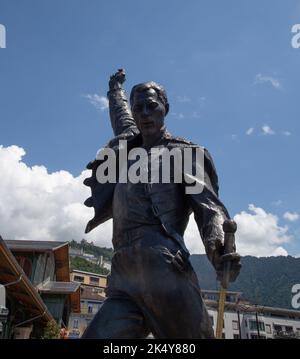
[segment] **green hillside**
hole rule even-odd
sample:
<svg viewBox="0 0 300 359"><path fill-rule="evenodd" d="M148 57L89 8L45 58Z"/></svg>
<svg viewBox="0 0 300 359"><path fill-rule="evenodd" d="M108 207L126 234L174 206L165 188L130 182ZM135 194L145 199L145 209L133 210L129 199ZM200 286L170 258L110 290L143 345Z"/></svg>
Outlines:
<svg viewBox="0 0 300 359"><path fill-rule="evenodd" d="M91 254L98 258L102 256L105 260L110 262L112 258L113 252L112 248L105 248L96 246L91 242L87 242L84 238L81 242L77 242L73 240L69 242L71 248L84 251L84 253ZM70 268L71 270L75 269L89 272L102 274L107 275L109 274L109 270L87 260L87 259L77 256L70 256Z"/></svg>
<svg viewBox="0 0 300 359"><path fill-rule="evenodd" d="M99 265L92 263L85 259L80 257L75 257L70 257L70 269L73 270L75 269L78 270L95 273L107 275L109 274L109 270L108 270L105 268L101 268Z"/></svg>
<svg viewBox="0 0 300 359"><path fill-rule="evenodd" d="M230 290L243 292L243 297L254 304L286 308L292 309L291 304L292 295L291 290L293 285L300 282L300 258L296 258L289 256L285 257L281 256L275 257L263 257L259 258L250 256L242 257L242 270L237 280L230 285ZM201 288L214 290L218 289L218 284L215 277L215 273L213 267L208 261L205 255L191 255L191 261L198 276Z"/></svg>
<svg viewBox="0 0 300 359"><path fill-rule="evenodd" d="M82 238L81 242L77 242L74 240L70 241L70 247L76 249L83 249L85 253L92 254L96 256L97 257L103 256L103 258L109 261L111 261L113 253L113 249L111 248L100 247L93 244L93 242L89 242Z"/></svg>
<svg viewBox="0 0 300 359"><path fill-rule="evenodd" d="M285 257L281 256L275 257L263 257L259 258L250 256L242 257L242 269L237 281L230 285L230 290L243 292L244 299L248 300L252 303L261 305L288 308L292 309L291 304L292 295L291 289L294 284L300 283L300 258L296 258L289 256ZM218 290L219 283L216 280L214 269L207 259L206 255L191 255L191 262L198 276L201 288L206 289ZM89 253L98 257L103 256L106 260L111 261L114 251L110 248L103 248L96 246L92 243L83 240L80 242L70 241L71 248L84 249L84 253ZM71 260L71 268L103 274L107 274L108 271L82 258L74 257Z"/></svg>

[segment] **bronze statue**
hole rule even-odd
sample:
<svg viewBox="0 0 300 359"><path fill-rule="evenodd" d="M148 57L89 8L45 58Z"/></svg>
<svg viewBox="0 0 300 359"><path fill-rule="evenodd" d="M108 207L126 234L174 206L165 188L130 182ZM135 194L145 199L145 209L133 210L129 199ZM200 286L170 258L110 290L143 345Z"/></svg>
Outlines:
<svg viewBox="0 0 300 359"><path fill-rule="evenodd" d="M113 218L113 240L114 253L106 300L84 333L83 338L115 339L146 338L150 332L157 338L184 338L189 339L214 338L212 326L204 303L202 299L198 280L189 260L189 253L184 243L183 237L191 212L193 212L209 259L216 270L219 279L222 274L225 261L230 264L230 281L234 281L240 272L240 256L235 252L224 255L223 241L224 237L222 226L225 220L229 219L229 214L218 197L218 178L210 153L204 149L204 186L201 193L189 194L185 193L182 183L125 183L100 183L97 179L97 170L103 160L97 159L89 163L87 168L92 170L92 176L83 182L91 188L92 195L84 204L95 209L95 217L87 223L86 233L108 219ZM115 137L106 146L113 150L120 162L120 140L126 141L127 150L140 147L149 152L154 148L178 149L181 151L188 148L194 149L200 147L184 139L171 136L165 129L164 120L169 110L169 105L166 93L163 87L153 82L143 83L133 87L130 97L130 109L122 85L125 80L125 70L120 70L110 78L108 96L111 122ZM198 166L193 156L193 166Z"/></svg>

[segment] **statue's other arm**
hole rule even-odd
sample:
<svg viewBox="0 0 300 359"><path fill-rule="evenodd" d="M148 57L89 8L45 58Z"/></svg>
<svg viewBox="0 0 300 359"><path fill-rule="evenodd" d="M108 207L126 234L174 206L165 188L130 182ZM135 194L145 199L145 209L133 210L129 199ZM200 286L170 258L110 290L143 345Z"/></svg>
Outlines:
<svg viewBox="0 0 300 359"><path fill-rule="evenodd" d="M211 248L218 247L222 245L224 237L222 225L225 220L230 218L228 213L225 207L218 197L218 192L219 188L218 183L218 178L214 164L210 155L206 149L204 149L204 184L202 192L189 195L189 201L193 210L195 219L205 247L208 257L211 257ZM193 166L197 165L193 160Z"/></svg>
<svg viewBox="0 0 300 359"><path fill-rule="evenodd" d="M130 131L133 133L137 133L138 131L134 120L129 107L127 98L125 92L122 85L125 81L125 70L121 69L110 77L109 86L109 90L107 94L109 102L109 106L110 118L113 131L115 136L117 136Z"/></svg>
<svg viewBox="0 0 300 359"><path fill-rule="evenodd" d="M198 227L208 258L215 268L219 277L221 276L222 264L220 261L224 249L223 245L224 239L223 224L225 220L230 219L229 213L219 198L218 193L219 188L218 183L218 176L212 159L208 151L204 148L204 184L202 192L197 194L189 194L188 197L190 204L194 213L194 217ZM232 256L231 281L235 280L239 273L240 267L240 255L236 253ZM192 166L196 166L195 160ZM234 253L236 250L234 246Z"/></svg>

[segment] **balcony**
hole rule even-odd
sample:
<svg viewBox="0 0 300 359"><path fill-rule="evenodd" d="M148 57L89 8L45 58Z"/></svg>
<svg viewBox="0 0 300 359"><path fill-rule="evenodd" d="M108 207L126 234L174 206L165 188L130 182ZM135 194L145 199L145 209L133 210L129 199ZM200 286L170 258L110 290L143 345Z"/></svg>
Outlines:
<svg viewBox="0 0 300 359"><path fill-rule="evenodd" d="M273 338L276 339L300 339L300 332L290 331L289 331L278 330L273 332Z"/></svg>

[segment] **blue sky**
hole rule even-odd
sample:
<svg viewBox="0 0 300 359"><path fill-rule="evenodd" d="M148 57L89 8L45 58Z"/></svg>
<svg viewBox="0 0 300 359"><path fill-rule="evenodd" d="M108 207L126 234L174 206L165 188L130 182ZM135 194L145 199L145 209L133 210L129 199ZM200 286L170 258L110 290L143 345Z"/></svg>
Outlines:
<svg viewBox="0 0 300 359"><path fill-rule="evenodd" d="M89 102L88 95L106 96L108 77L117 69L123 66L127 73L126 88L128 92L134 84L153 79L165 86L169 97L170 111L166 123L171 133L187 138L208 148L214 159L220 179L220 196L233 216L248 210L251 203L278 218L276 225L287 229L292 239L283 245L290 255L300 255L300 222L296 215L300 212L299 149L299 124L300 50L291 46L291 27L300 21L300 1L257 1L198 1L142 1L54 0L34 1L0 0L0 23L6 27L7 49L0 49L0 144L5 147L16 145L25 149L26 155L23 159L27 166L45 166L49 173L61 170L68 171L75 177L80 175L86 165L94 156L98 148L104 145L112 135L107 110L98 109Z"/></svg>

